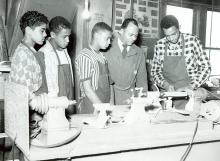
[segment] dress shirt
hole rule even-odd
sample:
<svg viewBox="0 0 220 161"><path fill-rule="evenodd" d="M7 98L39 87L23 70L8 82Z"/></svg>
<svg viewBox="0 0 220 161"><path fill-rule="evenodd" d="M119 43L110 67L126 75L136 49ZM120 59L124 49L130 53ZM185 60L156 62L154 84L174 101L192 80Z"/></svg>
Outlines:
<svg viewBox="0 0 220 161"><path fill-rule="evenodd" d="M118 39L118 44L121 51L122 52L124 48L123 43L120 39L119 37ZM127 53L129 51L131 46L127 46Z"/></svg>

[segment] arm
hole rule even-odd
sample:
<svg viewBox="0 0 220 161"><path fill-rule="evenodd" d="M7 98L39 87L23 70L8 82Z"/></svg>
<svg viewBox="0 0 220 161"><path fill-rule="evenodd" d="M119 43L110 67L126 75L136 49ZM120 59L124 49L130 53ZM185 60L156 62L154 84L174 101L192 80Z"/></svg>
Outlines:
<svg viewBox="0 0 220 161"><path fill-rule="evenodd" d="M90 100L93 103L101 103L100 99L98 97L95 92L94 88L91 83L91 80L94 68L92 62L87 56L81 55L77 57L75 62L78 76L79 76L80 83L82 87L82 89L81 89L84 93Z"/></svg>
<svg viewBox="0 0 220 161"><path fill-rule="evenodd" d="M193 77L192 87L195 89L199 87L207 80L209 76L211 71L211 67L208 56L207 55L205 51L203 51L202 46L200 42L197 37L195 37L194 50L195 48L194 53L196 56L197 61L196 61L198 69L196 72L196 74L194 78Z"/></svg>
<svg viewBox="0 0 220 161"><path fill-rule="evenodd" d="M91 80L86 80L82 82L82 84L85 94L93 104L96 103L101 103L101 101L93 89L91 84Z"/></svg>
<svg viewBox="0 0 220 161"><path fill-rule="evenodd" d="M139 87L143 87L144 91L148 91L148 85L147 76L146 65L146 61L143 51L140 53L142 55L139 57L140 61L140 64L138 69L137 70L137 75L136 86Z"/></svg>
<svg viewBox="0 0 220 161"><path fill-rule="evenodd" d="M9 78L9 81L12 82L16 83L21 84L28 87L29 93L29 101L30 101L37 96L35 94L34 92L41 86L41 77L42 79L40 68L37 68L37 62L34 62L34 56L29 53L21 48L19 48L14 54L12 61L11 70ZM31 109L34 110L42 114L46 113L48 109L47 107L36 107Z"/></svg>
<svg viewBox="0 0 220 161"><path fill-rule="evenodd" d="M151 69L151 73L153 81L159 86L165 88L167 88L169 85L169 83L165 81L164 77L162 73L163 63L163 57L164 51L160 50L159 48L160 48L158 43L157 43L154 48L154 55Z"/></svg>

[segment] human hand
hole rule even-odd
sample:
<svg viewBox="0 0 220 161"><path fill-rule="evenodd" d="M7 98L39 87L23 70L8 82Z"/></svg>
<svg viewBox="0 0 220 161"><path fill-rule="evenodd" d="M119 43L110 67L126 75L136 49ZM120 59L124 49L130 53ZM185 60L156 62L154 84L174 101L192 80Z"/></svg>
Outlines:
<svg viewBox="0 0 220 161"><path fill-rule="evenodd" d="M211 83L215 86L219 86L220 84L220 79L218 78L212 77L214 78L210 78Z"/></svg>
<svg viewBox="0 0 220 161"><path fill-rule="evenodd" d="M42 94L38 96L33 97L30 101L29 104L32 110L33 110L41 114L43 114L47 113L47 112L49 109L47 98L47 94L45 93Z"/></svg>
<svg viewBox="0 0 220 161"><path fill-rule="evenodd" d="M220 106L219 102L213 100L202 104L201 107L200 115L201 115L208 119L209 120L216 122L219 122L220 120Z"/></svg>
<svg viewBox="0 0 220 161"><path fill-rule="evenodd" d="M170 85L169 84L167 91L170 92L176 91L175 90L174 86Z"/></svg>
<svg viewBox="0 0 220 161"><path fill-rule="evenodd" d="M206 99L208 95L208 91L206 89L199 87L201 88L196 89L194 92L194 97L201 100L205 100Z"/></svg>
<svg viewBox="0 0 220 161"><path fill-rule="evenodd" d="M167 92L171 92L175 91L175 90L174 86L168 83L169 82L164 82L164 85L163 85L165 89Z"/></svg>

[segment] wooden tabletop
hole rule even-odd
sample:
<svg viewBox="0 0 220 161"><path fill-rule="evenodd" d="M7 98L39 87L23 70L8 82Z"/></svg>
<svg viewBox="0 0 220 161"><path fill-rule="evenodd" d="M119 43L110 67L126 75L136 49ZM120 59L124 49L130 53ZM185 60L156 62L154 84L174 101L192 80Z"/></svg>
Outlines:
<svg viewBox="0 0 220 161"><path fill-rule="evenodd" d="M195 128L197 122L192 119L178 114L168 113L163 113L158 116L158 120L148 124L142 123L131 125L127 125L122 123L118 123L112 124L107 128L103 129L94 128L83 124L83 120L89 117L93 117L90 115L72 115L71 122L72 126L82 127L81 133L76 139L69 143L65 145L59 147L53 148L40 148L32 146L30 147L30 154L26 157L30 160L42 160L58 158L79 157L87 156L92 155L98 155L115 153L119 153L129 151L141 150L145 150L157 148L162 148L170 146L181 145L185 145L189 143L193 135ZM195 142L220 141L220 128L216 125L213 129L212 122L205 120L199 120L198 126L198 130L195 138Z"/></svg>

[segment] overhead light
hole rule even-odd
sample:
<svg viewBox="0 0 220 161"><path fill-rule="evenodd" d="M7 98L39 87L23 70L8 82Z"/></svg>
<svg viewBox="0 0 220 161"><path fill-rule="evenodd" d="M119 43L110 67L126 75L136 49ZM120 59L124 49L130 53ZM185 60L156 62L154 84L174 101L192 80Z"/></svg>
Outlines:
<svg viewBox="0 0 220 161"><path fill-rule="evenodd" d="M89 0L85 0L85 7L82 13L82 18L86 20L89 20L91 17L91 15L89 11Z"/></svg>

